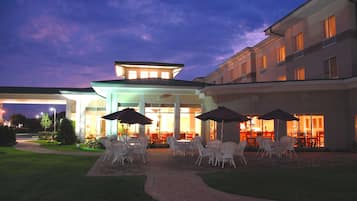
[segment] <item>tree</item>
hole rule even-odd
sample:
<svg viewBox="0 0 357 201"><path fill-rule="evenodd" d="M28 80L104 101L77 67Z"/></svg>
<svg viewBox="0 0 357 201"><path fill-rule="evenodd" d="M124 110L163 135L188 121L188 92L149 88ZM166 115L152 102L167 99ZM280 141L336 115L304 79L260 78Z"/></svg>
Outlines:
<svg viewBox="0 0 357 201"><path fill-rule="evenodd" d="M45 112L42 116L41 121L41 125L44 129L46 132L46 129L50 127L52 123L52 122L49 118L48 114L46 113Z"/></svg>
<svg viewBox="0 0 357 201"><path fill-rule="evenodd" d="M23 124L24 125L26 121L26 117L24 115L20 114L15 114L11 116L10 119L12 125L17 126L20 124Z"/></svg>
<svg viewBox="0 0 357 201"><path fill-rule="evenodd" d="M71 144L75 144L76 140L75 132L71 121L70 120L65 118L61 122L59 130L57 137L57 141L61 142L61 144L69 145Z"/></svg>

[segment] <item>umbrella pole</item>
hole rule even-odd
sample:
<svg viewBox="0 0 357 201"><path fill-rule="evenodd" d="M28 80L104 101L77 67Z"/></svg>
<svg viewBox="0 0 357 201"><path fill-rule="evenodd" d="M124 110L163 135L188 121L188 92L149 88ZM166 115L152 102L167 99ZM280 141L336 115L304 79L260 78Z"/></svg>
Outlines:
<svg viewBox="0 0 357 201"><path fill-rule="evenodd" d="M223 143L223 132L224 120L222 120L221 131L221 140Z"/></svg>

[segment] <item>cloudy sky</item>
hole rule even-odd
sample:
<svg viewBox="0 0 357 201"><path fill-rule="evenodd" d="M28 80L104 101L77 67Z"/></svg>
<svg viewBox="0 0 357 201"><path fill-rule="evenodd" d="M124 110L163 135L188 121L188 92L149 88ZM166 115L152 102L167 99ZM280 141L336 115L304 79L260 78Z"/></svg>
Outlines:
<svg viewBox="0 0 357 201"><path fill-rule="evenodd" d="M0 0L0 86L33 86L56 87L89 87L91 81L98 80L115 79L113 63L116 60L153 61L181 63L185 64L184 70L178 75L178 79L190 80L198 76L203 76L214 70L221 63L230 56L244 47L253 45L264 38L263 30L268 26L285 15L304 2L306 0L256 0L252 1L242 0L167 0L163 1L155 0L59 0Z"/></svg>

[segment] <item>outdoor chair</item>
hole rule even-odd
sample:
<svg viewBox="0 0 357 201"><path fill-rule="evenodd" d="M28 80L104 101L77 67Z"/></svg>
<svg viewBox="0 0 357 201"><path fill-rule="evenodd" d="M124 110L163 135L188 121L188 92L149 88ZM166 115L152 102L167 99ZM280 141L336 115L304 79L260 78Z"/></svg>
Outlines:
<svg viewBox="0 0 357 201"><path fill-rule="evenodd" d="M123 143L119 141L115 143L113 143L113 148L114 156L112 162L112 164L116 164L114 163L118 162L122 165L124 165L126 159L127 160L128 160L131 164L133 160L128 154L128 145Z"/></svg>
<svg viewBox="0 0 357 201"><path fill-rule="evenodd" d="M267 157L271 158L273 154L273 150L272 148L273 142L269 139L263 139L261 142L260 147L261 145L263 150L261 156L262 157L269 156Z"/></svg>
<svg viewBox="0 0 357 201"><path fill-rule="evenodd" d="M108 160L112 158L114 153L113 151L113 147L112 144L113 144L109 139L105 138L101 139L100 141L105 148L105 149L102 159L103 161Z"/></svg>
<svg viewBox="0 0 357 201"><path fill-rule="evenodd" d="M241 141L237 146L236 151L236 155L239 157L242 164L247 165L247 163L246 159L244 155L244 151L246 147L247 143L247 141Z"/></svg>
<svg viewBox="0 0 357 201"><path fill-rule="evenodd" d="M220 154L216 156L215 166L216 164L216 166L220 164L220 163L222 164L222 168L224 168L225 162L229 162L232 167L236 168L236 165L234 161L234 155L237 145L235 142L225 142L221 144Z"/></svg>
<svg viewBox="0 0 357 201"><path fill-rule="evenodd" d="M198 150L198 157L195 163L197 166L201 166L200 165L202 161L202 159L207 157L208 159L208 164L213 165L214 163L214 156L213 152L206 148L204 148L201 142L198 142L195 144Z"/></svg>
<svg viewBox="0 0 357 201"><path fill-rule="evenodd" d="M256 155L259 156L259 154L263 154L264 152L264 148L262 144L263 144L264 138L263 136L258 136L257 135L256 140L258 147L258 149Z"/></svg>
<svg viewBox="0 0 357 201"><path fill-rule="evenodd" d="M285 147L284 146L285 150L284 149L283 154L285 154L289 156L291 160L294 156L297 157L296 150L295 152L295 147L294 147L297 141L296 138L288 136L284 136L280 138L280 143L282 143Z"/></svg>
<svg viewBox="0 0 357 201"><path fill-rule="evenodd" d="M185 147L180 145L174 137L171 136L167 138L167 142L169 145L170 150L171 149L173 157L174 156L175 156L180 153L184 155L186 154L186 149Z"/></svg>

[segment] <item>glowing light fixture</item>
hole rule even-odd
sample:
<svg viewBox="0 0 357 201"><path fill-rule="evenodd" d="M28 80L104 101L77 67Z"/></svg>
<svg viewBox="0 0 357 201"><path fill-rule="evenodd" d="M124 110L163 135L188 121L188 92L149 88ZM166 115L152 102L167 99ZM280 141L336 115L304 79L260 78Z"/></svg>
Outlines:
<svg viewBox="0 0 357 201"><path fill-rule="evenodd" d="M56 108L52 107L48 110L53 111L54 117L54 132L56 132L56 111L57 113Z"/></svg>

